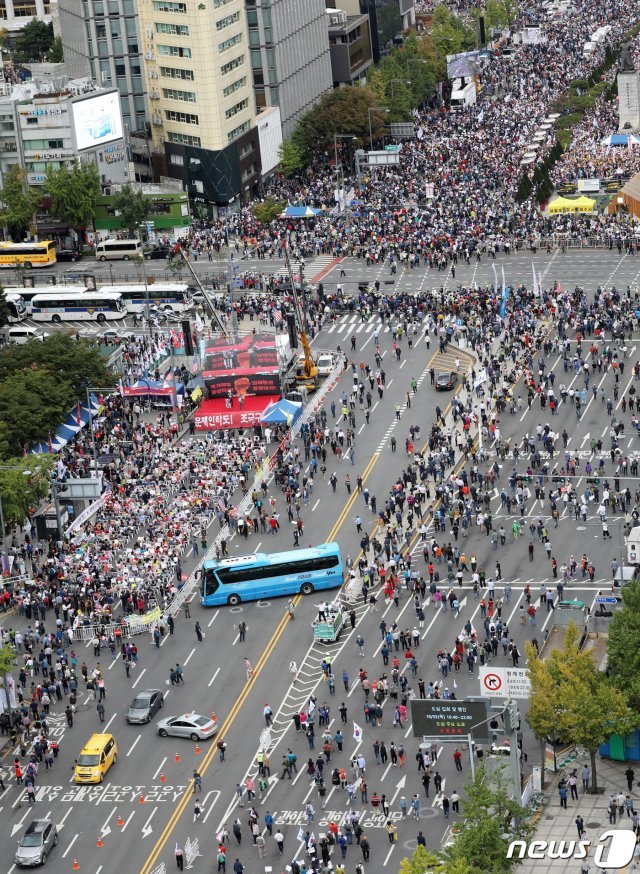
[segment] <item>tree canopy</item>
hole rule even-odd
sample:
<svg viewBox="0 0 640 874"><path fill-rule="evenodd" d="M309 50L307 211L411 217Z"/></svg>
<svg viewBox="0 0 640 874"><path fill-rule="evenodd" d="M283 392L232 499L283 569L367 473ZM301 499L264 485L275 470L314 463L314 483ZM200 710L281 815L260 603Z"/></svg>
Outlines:
<svg viewBox="0 0 640 874"><path fill-rule="evenodd" d="M22 458L10 459L6 462L15 470L0 470L0 494L5 522L9 527L15 524L22 524L27 516L32 514L42 499L49 494L52 470L54 465L54 456L41 456L32 455Z"/></svg>
<svg viewBox="0 0 640 874"><path fill-rule="evenodd" d="M473 29L467 26L462 19L444 5L439 3L434 12L430 37L438 53L446 58L447 54L456 54L474 49L476 45L476 35Z"/></svg>
<svg viewBox="0 0 640 874"><path fill-rule="evenodd" d="M453 843L443 855L449 863L466 866L478 874L506 874L513 868L514 860L507 858L507 849L510 841L517 838L526 838L530 828L523 818L520 803L509 796L503 776L499 771L489 775L483 767L478 767L473 781L466 786L466 798L460 802L462 812L459 822L459 828ZM448 874L454 869L445 868Z"/></svg>
<svg viewBox="0 0 640 874"><path fill-rule="evenodd" d="M463 859L448 860L440 855L427 851L424 846L418 845L411 855L401 860L398 874L435 874L473 874L474 869Z"/></svg>
<svg viewBox="0 0 640 874"><path fill-rule="evenodd" d="M612 683L627 696L630 704L636 711L640 709L640 580L636 579L622 590L623 608L615 611L609 626L608 649L608 670Z"/></svg>
<svg viewBox="0 0 640 874"><path fill-rule="evenodd" d="M20 457L24 448L33 443L46 440L49 432L54 432L75 404L84 399L87 385L109 385L112 378L96 347L85 340L71 341L68 335L61 333L41 341L33 341L21 346L9 347L0 352L0 458Z"/></svg>
<svg viewBox="0 0 640 874"><path fill-rule="evenodd" d="M278 200L273 197L268 197L262 202L257 202L252 205L252 212L255 219L262 224L268 225L274 219L281 214L287 203L283 200Z"/></svg>
<svg viewBox="0 0 640 874"><path fill-rule="evenodd" d="M150 199L141 190L133 190L130 185L126 185L116 195L113 200L113 207L118 213L123 226L127 231L130 238L136 237L139 226L145 222L149 217L150 213Z"/></svg>
<svg viewBox="0 0 640 874"><path fill-rule="evenodd" d="M0 192L0 201L2 205L0 209L0 221L9 231L12 237L18 240L22 240L27 230L33 222L35 209L41 198L41 194L27 185L25 171L17 164L11 166L4 176L4 185Z"/></svg>
<svg viewBox="0 0 640 874"><path fill-rule="evenodd" d="M52 210L56 217L65 222L77 231L81 230L90 225L94 219L97 199L101 192L99 173L95 164L88 162L64 165L58 169L48 170L45 185L45 191L53 198Z"/></svg>
<svg viewBox="0 0 640 874"><path fill-rule="evenodd" d="M526 647L531 685L531 691L527 721L539 738L544 738L553 731L558 737L585 747L590 752L592 771L592 788L597 791L596 754L598 747L614 733L624 734L636 727L637 719L629 707L625 694L618 689L597 669L589 652L580 648L581 631L572 622L566 630L563 649L553 649L544 660L536 657L534 648L527 642Z"/></svg>
<svg viewBox="0 0 640 874"><path fill-rule="evenodd" d="M21 62L43 61L52 46L54 41L53 26L34 18L20 32L13 45L14 59Z"/></svg>
<svg viewBox="0 0 640 874"><path fill-rule="evenodd" d="M280 172L287 178L291 176L305 165L300 147L293 140L283 140L278 151L280 162Z"/></svg>
<svg viewBox="0 0 640 874"><path fill-rule="evenodd" d="M383 136L387 119L384 109L373 108L379 106L376 97L369 88L365 88L350 86L325 93L316 107L303 115L293 135L293 142L298 146L302 158L307 162L320 151L333 151L334 134L347 133L355 135L362 145L368 141L369 133L369 114L374 139ZM371 114L367 111L372 108Z"/></svg>

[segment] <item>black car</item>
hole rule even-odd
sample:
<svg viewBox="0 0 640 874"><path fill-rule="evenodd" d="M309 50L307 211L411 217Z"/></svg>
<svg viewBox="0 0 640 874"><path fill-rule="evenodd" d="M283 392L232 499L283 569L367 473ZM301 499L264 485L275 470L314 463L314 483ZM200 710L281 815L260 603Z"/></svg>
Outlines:
<svg viewBox="0 0 640 874"><path fill-rule="evenodd" d="M144 251L144 256L146 260L163 260L171 257L173 252L172 248L168 246L158 246Z"/></svg>
<svg viewBox="0 0 640 874"><path fill-rule="evenodd" d="M57 261L62 262L72 262L74 263L82 259L82 254L78 250L72 249L61 249L56 252Z"/></svg>
<svg viewBox="0 0 640 874"><path fill-rule="evenodd" d="M435 378L435 387L437 391L444 391L453 389L457 382L458 376L455 371L447 371L443 372L437 372Z"/></svg>

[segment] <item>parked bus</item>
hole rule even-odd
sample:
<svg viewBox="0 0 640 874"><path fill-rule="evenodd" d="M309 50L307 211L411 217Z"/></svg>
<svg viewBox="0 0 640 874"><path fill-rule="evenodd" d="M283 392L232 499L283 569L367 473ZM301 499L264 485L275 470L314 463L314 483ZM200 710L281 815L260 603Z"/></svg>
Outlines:
<svg viewBox="0 0 640 874"><path fill-rule="evenodd" d="M54 241L42 241L38 242L22 243L0 242L0 268L13 268L17 267L34 268L46 268L56 263L56 250Z"/></svg>
<svg viewBox="0 0 640 874"><path fill-rule="evenodd" d="M17 291L13 290L3 289L3 295L7 304L8 314L8 323L13 324L23 321L27 315L27 305L23 296Z"/></svg>
<svg viewBox="0 0 640 874"><path fill-rule="evenodd" d="M225 604L236 606L242 602L300 593L307 595L316 591L340 586L343 581L343 567L338 543L332 542L315 547L270 554L262 553L204 562L201 571L201 601L204 606L216 606Z"/></svg>
<svg viewBox="0 0 640 874"><path fill-rule="evenodd" d="M182 313L191 309L193 305L193 288L187 284L175 283L150 283L148 287L148 294L149 304L157 309ZM119 285L101 286L99 290L104 291L120 293L129 313L146 314L147 297L144 284L138 284L128 285Z"/></svg>
<svg viewBox="0 0 640 874"><path fill-rule="evenodd" d="M49 285L43 286L5 286L3 289L4 294L19 295L23 300L26 306L26 315L30 315L32 300L37 295L45 295L58 294L61 292L67 292L77 294L87 291L85 285L67 285L63 286Z"/></svg>
<svg viewBox="0 0 640 874"><path fill-rule="evenodd" d="M126 307L120 294L97 291L87 291L82 289L75 292L64 291L36 294L31 300L31 316L34 321L50 321L57 323L64 321L90 321L95 320L101 323L111 320L122 319L126 314Z"/></svg>
<svg viewBox="0 0 640 874"><path fill-rule="evenodd" d="M142 246L140 241L135 239L122 239L124 240L111 239L99 243L96 247L96 258L101 261L122 259L123 260L129 260L138 256L142 257Z"/></svg>

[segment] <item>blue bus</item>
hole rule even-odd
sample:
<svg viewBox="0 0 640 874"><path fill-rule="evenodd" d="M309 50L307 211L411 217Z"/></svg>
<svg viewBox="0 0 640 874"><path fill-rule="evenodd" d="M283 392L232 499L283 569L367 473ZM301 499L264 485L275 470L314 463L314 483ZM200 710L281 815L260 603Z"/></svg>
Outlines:
<svg viewBox="0 0 640 874"><path fill-rule="evenodd" d="M204 562L201 571L201 601L204 606L237 605L244 601L256 600L300 593L307 595L317 590L335 588L343 584L343 568L339 545L332 542L315 547L270 554L262 553Z"/></svg>

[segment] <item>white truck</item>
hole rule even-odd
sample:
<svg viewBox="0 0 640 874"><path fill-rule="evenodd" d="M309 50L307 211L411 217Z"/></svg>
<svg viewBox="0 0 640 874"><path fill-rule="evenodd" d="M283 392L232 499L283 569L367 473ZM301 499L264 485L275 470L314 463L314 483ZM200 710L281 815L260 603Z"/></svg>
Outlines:
<svg viewBox="0 0 640 874"><path fill-rule="evenodd" d="M470 80L465 84L464 80L454 80L450 101L450 107L452 111L460 112L475 104L477 100L477 89L474 81Z"/></svg>

